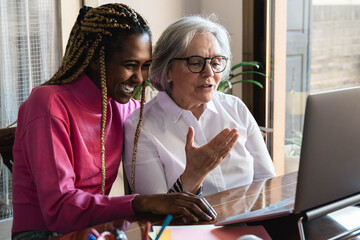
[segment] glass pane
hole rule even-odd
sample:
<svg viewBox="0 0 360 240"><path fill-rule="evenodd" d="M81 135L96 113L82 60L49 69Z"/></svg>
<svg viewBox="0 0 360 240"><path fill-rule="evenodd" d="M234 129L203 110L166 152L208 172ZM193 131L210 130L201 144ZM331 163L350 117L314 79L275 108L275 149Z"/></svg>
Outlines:
<svg viewBox="0 0 360 240"><path fill-rule="evenodd" d="M316 92L360 85L360 0L288 0L287 55L286 111L285 150L285 171L289 172L298 170L298 161L300 154L301 141L306 99L308 94Z"/></svg>
<svg viewBox="0 0 360 240"><path fill-rule="evenodd" d="M56 1L39 0L27 1L12 1L0 0L0 8L1 16L0 29L1 29L0 42L0 127L3 128L16 120L19 107L22 102L26 100L32 88L39 85L49 79L56 71L60 64L60 55L61 51L59 33L59 19ZM0 156L0 220L12 217L12 184L11 173L3 163Z"/></svg>
<svg viewBox="0 0 360 240"><path fill-rule="evenodd" d="M313 0L313 15L311 51L311 71L310 92L316 92L326 90L336 89L346 87L356 86L360 84L360 1L348 0Z"/></svg>

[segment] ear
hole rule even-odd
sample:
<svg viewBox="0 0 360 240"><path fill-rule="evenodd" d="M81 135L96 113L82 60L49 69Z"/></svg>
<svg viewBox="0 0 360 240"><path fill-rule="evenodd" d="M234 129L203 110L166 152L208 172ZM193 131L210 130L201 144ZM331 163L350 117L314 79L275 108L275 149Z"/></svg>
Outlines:
<svg viewBox="0 0 360 240"><path fill-rule="evenodd" d="M96 60L92 60L89 64L86 70L86 73L88 76L95 84L99 89L101 89L100 80L100 62L98 58Z"/></svg>
<svg viewBox="0 0 360 240"><path fill-rule="evenodd" d="M172 64L171 64L168 69L167 72L167 76L168 82L170 80L171 82L170 77L171 79Z"/></svg>

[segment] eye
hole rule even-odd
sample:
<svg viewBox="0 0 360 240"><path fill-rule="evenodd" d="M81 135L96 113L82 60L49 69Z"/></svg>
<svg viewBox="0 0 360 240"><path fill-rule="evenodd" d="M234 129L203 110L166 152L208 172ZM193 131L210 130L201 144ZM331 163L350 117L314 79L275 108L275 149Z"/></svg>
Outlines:
<svg viewBox="0 0 360 240"><path fill-rule="evenodd" d="M191 57L190 59L189 57L188 65L195 66L201 66L203 65L203 61L205 61L201 58L195 57Z"/></svg>
<svg viewBox="0 0 360 240"><path fill-rule="evenodd" d="M124 67L130 70L136 70L138 68L138 64L134 63L126 63L125 62Z"/></svg>
<svg viewBox="0 0 360 240"><path fill-rule="evenodd" d="M142 70L149 70L151 63L152 62L147 62L149 63L144 63L142 66Z"/></svg>

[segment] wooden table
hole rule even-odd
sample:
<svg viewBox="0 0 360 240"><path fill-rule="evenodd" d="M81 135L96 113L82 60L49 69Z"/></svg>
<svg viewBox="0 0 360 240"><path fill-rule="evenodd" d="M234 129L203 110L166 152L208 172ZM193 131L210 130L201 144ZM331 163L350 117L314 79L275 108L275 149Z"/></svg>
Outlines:
<svg viewBox="0 0 360 240"><path fill-rule="evenodd" d="M288 198L294 198L296 189L297 173L291 173L286 175L273 178L266 181L258 182L210 195L205 197L214 208L218 214L217 220L209 222L204 222L200 224L212 224L225 219L230 216L253 210L259 209ZM145 222L150 220L153 225L161 225L165 216L145 215L140 215L132 218L122 219L93 227L100 232L107 231L111 231L115 228L121 229L125 231L129 240L141 240L144 229ZM327 239L342 232L345 229L339 224L327 216L312 220L304 224L306 239L317 239L315 240ZM282 218L253 223L249 223L255 225L261 224L265 226L270 235L275 239L299 239L295 215ZM87 236L91 229L89 228L69 234L54 239L69 239L88 239ZM175 217L170 225L178 225L179 223ZM346 239L356 239L354 237Z"/></svg>

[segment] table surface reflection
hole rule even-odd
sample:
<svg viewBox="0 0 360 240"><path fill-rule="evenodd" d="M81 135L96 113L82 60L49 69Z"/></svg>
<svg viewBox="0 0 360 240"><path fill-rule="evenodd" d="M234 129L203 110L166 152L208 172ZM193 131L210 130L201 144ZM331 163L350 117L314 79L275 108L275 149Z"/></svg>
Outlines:
<svg viewBox="0 0 360 240"><path fill-rule="evenodd" d="M200 224L213 224L234 215L262 208L274 203L290 198L294 198L296 189L297 173L295 172L289 174L258 182L213 194L205 197L218 214L217 219L212 221L199 223ZM150 221L154 225L161 225L165 216L160 216L148 214L142 214L133 217L110 222L95 226L93 227L99 232L109 231L111 232L116 228L121 229L125 231L129 240L141 240L146 221ZM306 239L317 239L315 240L327 239L344 231L344 227L329 216L325 216L304 224ZM295 223L289 218L285 217L273 220L251 223L255 225L260 224L264 226L271 236L275 239L298 239L298 231ZM69 239L88 239L91 228L80 230L54 239L68 240ZM179 225L180 223L176 217L172 220L171 225ZM354 237L346 239L359 239Z"/></svg>

